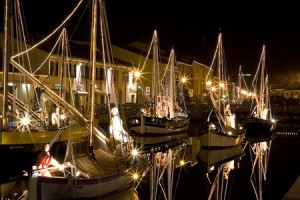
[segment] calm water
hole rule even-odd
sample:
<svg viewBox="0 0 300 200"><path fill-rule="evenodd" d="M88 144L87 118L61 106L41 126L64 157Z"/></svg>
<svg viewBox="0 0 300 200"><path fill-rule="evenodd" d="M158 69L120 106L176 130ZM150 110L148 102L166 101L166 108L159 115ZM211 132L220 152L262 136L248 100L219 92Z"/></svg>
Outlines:
<svg viewBox="0 0 300 200"><path fill-rule="evenodd" d="M267 178L263 185L263 199L270 200L281 200L300 174L300 142L299 138L295 137L278 136L273 139L271 149L267 174ZM188 165L183 168L177 168L174 173L173 196L175 200L198 199L208 199L211 186L206 176L206 167L198 163L193 166ZM232 177L228 187L227 199L235 199L252 200L256 199L250 181L250 174L252 165L249 156L249 151L247 147L245 151L246 155L242 157L239 167L232 171L230 175ZM125 191L124 193L114 195L114 197L105 197L105 199L140 199L145 200L150 199L149 186L149 177L146 176L136 191L132 190ZM1 174L2 179L1 184L7 177L12 177L16 175L16 168L11 168ZM158 191L158 199L164 199L163 194Z"/></svg>

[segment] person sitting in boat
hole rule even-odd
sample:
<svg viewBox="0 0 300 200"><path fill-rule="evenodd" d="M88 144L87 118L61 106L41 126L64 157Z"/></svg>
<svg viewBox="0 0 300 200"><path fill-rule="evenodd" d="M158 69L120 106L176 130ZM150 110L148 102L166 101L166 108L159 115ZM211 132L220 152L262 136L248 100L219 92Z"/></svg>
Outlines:
<svg viewBox="0 0 300 200"><path fill-rule="evenodd" d="M49 144L45 144L44 147L44 149L39 153L37 157L36 164L40 176L51 176L51 173L58 172L56 171L61 171L63 168L63 166L58 163L50 154L49 149L50 151L50 146ZM52 166L53 167L52 169L48 168Z"/></svg>
<svg viewBox="0 0 300 200"><path fill-rule="evenodd" d="M119 112L117 107L115 107L111 109L111 111L112 117L110 127L110 133L114 138L116 140L122 143L127 143L128 141L128 136L126 131L124 130L123 125L122 119L119 116Z"/></svg>

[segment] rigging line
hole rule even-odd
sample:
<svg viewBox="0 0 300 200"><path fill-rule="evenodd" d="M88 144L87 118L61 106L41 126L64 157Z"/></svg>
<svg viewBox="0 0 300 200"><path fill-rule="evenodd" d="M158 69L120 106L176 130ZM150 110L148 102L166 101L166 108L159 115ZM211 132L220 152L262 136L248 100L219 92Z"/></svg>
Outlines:
<svg viewBox="0 0 300 200"><path fill-rule="evenodd" d="M107 102L109 113L109 119L113 118L112 117L112 115L110 111L110 97L109 92L112 92L110 91L109 90L109 85L110 85L108 81L108 77L107 72L108 74L106 63L105 45L105 36L104 31L105 28L103 22L102 10L100 7L100 13L99 11L100 18L99 16L100 22L100 34L101 38L102 56L103 62L104 74L106 82L106 87L105 85L106 91L106 93L108 102ZM99 5L102 6L101 2ZM110 89L112 89L111 86Z"/></svg>
<svg viewBox="0 0 300 200"><path fill-rule="evenodd" d="M81 21L84 15L84 14L89 6L90 2L89 0L88 2L83 10L83 11L80 17L79 18L79 19L76 24L74 28L72 33L71 34L69 38L70 38L69 40L69 42L75 33L75 31L79 25L79 24Z"/></svg>
<svg viewBox="0 0 300 200"><path fill-rule="evenodd" d="M25 35L24 27L22 17L22 13L20 9L21 5L20 7L20 3L21 2L17 1L17 8L18 18L20 21L20 26L22 34L21 35L23 39L24 43L25 49L28 49L27 46ZM27 54L26 58L27 58L28 63L30 67L30 72L32 72L31 63L30 61L28 52L25 54ZM17 48L20 49L22 49L22 45L21 44L21 48ZM19 32L17 30L17 36ZM17 25L19 23L16 23L16 27ZM19 28L16 29L19 30ZM19 38L18 35L17 38Z"/></svg>
<svg viewBox="0 0 300 200"><path fill-rule="evenodd" d="M148 52L143 64L141 70L140 71L141 73L144 69L146 65L147 60L148 61L151 50L151 48L153 45L154 40L155 36L153 35L151 42L149 47Z"/></svg>
<svg viewBox="0 0 300 200"><path fill-rule="evenodd" d="M261 152L256 151L255 153L256 157L254 163L253 162L252 172L250 176L250 181L255 193L256 199L258 199L258 195L256 186L255 185L256 181L256 177L254 173L255 171L256 163L259 157L259 153ZM255 180L255 184L254 182Z"/></svg>
<svg viewBox="0 0 300 200"><path fill-rule="evenodd" d="M232 179L229 189L229 198L230 198L233 187L233 183L235 178L236 172L236 170L234 170ZM227 193L226 191L226 194L224 198L224 200L226 200ZM227 187L226 190L227 191Z"/></svg>
<svg viewBox="0 0 300 200"><path fill-rule="evenodd" d="M49 144L50 149L51 147L58 137L60 136L62 132L65 128L66 124L64 123L60 130L58 132L54 137Z"/></svg>
<svg viewBox="0 0 300 200"><path fill-rule="evenodd" d="M167 199L165 192L163 189L163 186L161 184L161 179L162 179L164 174L166 170L169 166L171 164L173 164L173 160L175 159L171 158L168 162L168 164L167 162L163 169L160 176L159 177L158 182L161 188L164 195L165 199ZM170 184L169 182L168 184Z"/></svg>
<svg viewBox="0 0 300 200"><path fill-rule="evenodd" d="M220 34L219 34L217 46L215 50L215 51L212 61L210 65L209 70L206 76L205 80L208 80L208 78L210 74L213 70L214 69L212 69L217 55L218 51L220 47L219 48L220 44Z"/></svg>
<svg viewBox="0 0 300 200"><path fill-rule="evenodd" d="M179 183L180 178L183 167L180 167L179 173L176 183L174 191L175 191L173 196L173 200L175 199L176 194Z"/></svg>
<svg viewBox="0 0 300 200"><path fill-rule="evenodd" d="M225 188L224 193L222 198L225 200L226 200L227 193L229 181L229 176L228 179L225 179ZM228 173L230 173L229 171Z"/></svg>
<svg viewBox="0 0 300 200"><path fill-rule="evenodd" d="M222 171L222 167L224 166L221 166L218 170L217 174L213 182L213 185L212 185L208 199L209 200L213 199L212 198L212 194L213 196L214 191L218 184L220 173Z"/></svg>
<svg viewBox="0 0 300 200"><path fill-rule="evenodd" d="M172 57L173 58L172 49L168 60L168 62L166 66L166 70L165 68L164 73L161 79L161 83L162 82L166 75L166 74L171 62Z"/></svg>
<svg viewBox="0 0 300 200"><path fill-rule="evenodd" d="M71 81L70 62L69 57L69 53L71 54L69 42L70 40L68 38L67 30L66 30L64 35L63 38L65 45L65 52L66 56L65 60L66 60L67 71L68 79L67 78L69 85L69 91L71 95L70 96L71 102L74 107L75 105L75 95L73 95L73 91L72 88L74 88L74 85L72 81ZM82 70L82 66L80 66L80 70ZM76 69L75 71L75 78L76 76ZM81 79L81 74L79 75L80 77Z"/></svg>
<svg viewBox="0 0 300 200"><path fill-rule="evenodd" d="M60 34L60 35L56 41L56 42L51 50L45 59L40 65L34 72L30 72L33 74L37 73L49 59L57 46L58 46L58 42L60 45L60 43L62 39L64 34L65 34L66 30L65 27Z"/></svg>
<svg viewBox="0 0 300 200"><path fill-rule="evenodd" d="M141 179L140 179L135 187L136 190L137 188L138 187L145 176L149 171L151 167L151 165L149 165L144 171L141 176Z"/></svg>
<svg viewBox="0 0 300 200"><path fill-rule="evenodd" d="M61 27L65 25L66 21L67 23L68 21L73 15L77 10L81 4L84 0L80 0L78 4L76 5L74 9L63 21L58 27L47 36L43 39L25 51L19 53L11 57L11 59L15 59L14 58L24 54L25 53L29 52L30 51L41 44L47 40L58 31Z"/></svg>

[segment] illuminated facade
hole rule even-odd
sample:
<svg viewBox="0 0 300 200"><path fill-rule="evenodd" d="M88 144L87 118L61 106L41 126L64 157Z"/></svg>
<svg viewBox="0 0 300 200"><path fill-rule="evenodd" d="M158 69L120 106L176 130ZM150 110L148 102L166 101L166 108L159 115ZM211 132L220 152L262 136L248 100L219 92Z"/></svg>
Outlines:
<svg viewBox="0 0 300 200"><path fill-rule="evenodd" d="M59 56L53 55L49 58L48 63L43 63L48 70L40 71L37 78L42 82L58 93L62 87L62 97L69 102L74 100L76 107L80 108L82 105L86 105L88 101L88 94L90 89L91 69L91 65L88 59L73 56L68 58L67 65L62 71L62 60ZM134 103L142 104L147 101L136 82L136 78L133 73L135 69L141 68L146 57L136 52L141 50L131 51L116 46L112 46L112 50L114 54L115 66L106 66L110 69L106 73L114 73L114 80L108 80L116 86L116 95L110 95L111 102L114 102L114 98L118 99L119 104ZM179 76L187 76L188 82L184 85L183 89L191 99L196 98L203 95L203 80L208 69L205 65L195 62L188 64L179 61L175 68L178 72ZM34 88L33 84L29 81L24 81L23 75L20 75L16 69L10 67L9 76L9 92L15 95L23 101L28 103L33 108L35 103L35 95L41 96L41 92ZM101 62L96 62L96 104L107 104L106 89L106 82L104 76L104 70ZM141 81L143 88L149 93L151 90L151 73L152 69L149 66L143 73ZM34 57L38 64L40 58L48 54L46 51L38 49L34 52ZM69 82L60 83L60 79L61 73L68 74ZM161 56L161 65L163 69L166 66L168 58ZM70 97L70 89L76 92L74 97ZM79 41L76 46L84 46ZM2 83L2 71L0 80ZM2 33L0 36L2 39ZM34 66L34 58L33 61Z"/></svg>

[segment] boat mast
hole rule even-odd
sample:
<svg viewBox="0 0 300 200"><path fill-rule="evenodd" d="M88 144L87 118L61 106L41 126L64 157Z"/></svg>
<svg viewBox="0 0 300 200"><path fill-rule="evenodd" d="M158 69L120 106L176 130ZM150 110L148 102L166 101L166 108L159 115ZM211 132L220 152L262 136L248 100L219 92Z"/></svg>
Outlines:
<svg viewBox="0 0 300 200"><path fill-rule="evenodd" d="M218 72L218 82L219 80L218 84L220 84L222 80L221 73L221 69L222 63L220 62L222 62L221 58L222 54L221 56L222 51L221 53L222 39L222 35L220 32L218 39L218 59L217 61L218 65L217 63L218 70L217 68ZM217 111L219 116L221 116L221 94L222 96L221 92L222 88L220 87L219 86L218 99L218 111Z"/></svg>
<svg viewBox="0 0 300 200"><path fill-rule="evenodd" d="M96 27L97 21L97 11L98 7L97 1L99 0L92 0L92 10L93 8L92 16L93 20L92 20L91 39L91 46L92 66L92 78L90 88L91 86L90 99L90 136L89 140L90 154L92 151L93 147L93 143L92 139L93 137L94 117L94 110L95 96L94 98L95 92L95 84L96 64L96 45L97 25Z"/></svg>
<svg viewBox="0 0 300 200"><path fill-rule="evenodd" d="M157 103L157 99L156 98L158 94L160 94L159 88L160 84L159 75L158 56L158 43L157 32L155 29L154 33L153 50L153 86L152 99L154 100L154 104L156 107Z"/></svg>
<svg viewBox="0 0 300 200"><path fill-rule="evenodd" d="M0 129L5 130L7 127L7 123L8 123L6 114L7 106L8 108L7 94L8 86L7 88L8 78L8 71L10 48L8 38L9 35L11 30L9 24L10 17L9 16L9 12L11 5L11 0L5 0L4 11L4 23L3 42L3 60L2 64L3 68L3 81L2 85L3 89L2 110L2 128Z"/></svg>
<svg viewBox="0 0 300 200"><path fill-rule="evenodd" d="M169 106L170 108L169 110L170 114L170 118L174 118L174 103L176 102L175 93L175 89L174 72L175 56L174 49L172 49L171 52L170 56L171 58L170 76L170 89L169 87L171 101L172 101Z"/></svg>
<svg viewBox="0 0 300 200"><path fill-rule="evenodd" d="M263 45L261 65L261 72L260 89L260 96L259 113L259 117L262 117L262 112L264 112L264 104L265 104L264 100L265 96L264 98L265 82L265 73L264 75L265 67L265 45Z"/></svg>

